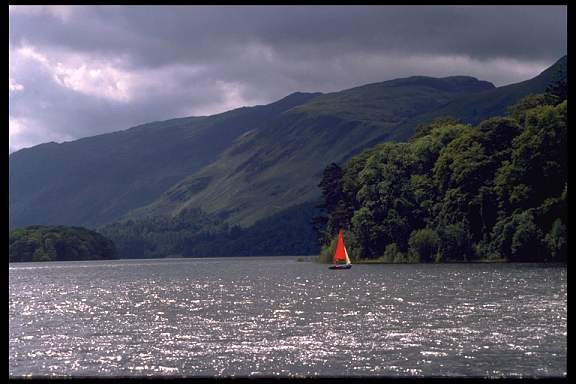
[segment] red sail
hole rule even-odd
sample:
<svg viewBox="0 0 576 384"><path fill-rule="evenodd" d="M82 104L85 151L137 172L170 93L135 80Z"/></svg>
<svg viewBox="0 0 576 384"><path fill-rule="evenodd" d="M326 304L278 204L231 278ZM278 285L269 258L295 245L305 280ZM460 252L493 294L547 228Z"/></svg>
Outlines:
<svg viewBox="0 0 576 384"><path fill-rule="evenodd" d="M344 245L342 233L342 232L341 228L338 235L338 240L336 249L333 260L335 264L339 262L346 262L346 251Z"/></svg>

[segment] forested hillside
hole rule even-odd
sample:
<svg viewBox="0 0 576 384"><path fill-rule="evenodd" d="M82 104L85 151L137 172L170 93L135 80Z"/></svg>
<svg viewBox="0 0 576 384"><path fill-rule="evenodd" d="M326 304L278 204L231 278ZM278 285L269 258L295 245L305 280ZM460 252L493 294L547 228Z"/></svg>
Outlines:
<svg viewBox="0 0 576 384"><path fill-rule="evenodd" d="M314 207L321 195L318 183L326 166L332 162L346 167L352 157L381 143L407 141L419 126L443 116L452 116L465 124L474 124L498 114L527 94L544 92L549 83L566 78L566 55L533 79L497 88L490 83L466 76L438 78L415 76L366 85L327 94L297 92L271 104L237 109L212 116L183 118L147 124L122 131L59 144L49 143L18 151L9 156L9 224L11 228L41 224L82 225L105 233L118 244L121 257L161 257L171 255L197 256L295 254L315 253L320 245L315 240L310 223L315 213ZM421 128L415 140L431 133ZM392 152L397 151L397 144L389 144ZM423 176L429 171L417 169Z"/></svg>
<svg viewBox="0 0 576 384"><path fill-rule="evenodd" d="M122 258L154 258L170 256L199 257L229 256L278 255L303 255L318 254L320 247L309 219L319 212L312 203L306 203L294 207L257 222L252 226L245 228L229 224L220 219L211 217L198 209L187 209L172 217L155 216L133 219L100 227L100 232L114 241Z"/></svg>
<svg viewBox="0 0 576 384"><path fill-rule="evenodd" d="M315 218L323 243L322 259L328 262L334 247L338 228L345 228L345 240L352 258L379 259L386 262L431 262L488 260L527 261L565 261L567 249L567 117L566 82L560 81L545 94L530 95L508 109L508 116L491 118L472 126L451 118L440 119L419 127L413 137L406 143L383 143L356 156L342 168L335 164L326 167L320 185L323 190L325 215Z"/></svg>
<svg viewBox="0 0 576 384"><path fill-rule="evenodd" d="M306 203L319 198L317 179L325 166L331 162L344 162L361 151L383 141L408 139L415 127L409 126L399 129L398 124L464 96L494 88L493 84L470 77L459 76L442 78L433 78L416 76L362 86L334 93L319 95L260 124L239 137L212 163L175 184L151 204L130 212L125 218L134 219L166 215L176 216L181 210L193 207L201 209L211 216L221 218L230 224L247 228L259 221L297 205Z"/></svg>
<svg viewBox="0 0 576 384"><path fill-rule="evenodd" d="M14 227L45 224L78 225L93 228L118 219L131 210L151 203L178 182L216 160L221 152L227 149L237 137L289 109L317 96L312 93L295 93L268 105L240 108L211 116L181 118L145 124L125 130L62 143L48 143L21 150L9 155L9 226Z"/></svg>

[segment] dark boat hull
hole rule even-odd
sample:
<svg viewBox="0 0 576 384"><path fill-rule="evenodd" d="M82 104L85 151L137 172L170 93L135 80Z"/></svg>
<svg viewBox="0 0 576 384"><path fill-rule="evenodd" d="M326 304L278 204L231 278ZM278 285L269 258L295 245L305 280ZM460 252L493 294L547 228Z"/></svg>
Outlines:
<svg viewBox="0 0 576 384"><path fill-rule="evenodd" d="M349 269L353 266L350 264L344 264L340 265L333 265L328 268L333 270L340 269Z"/></svg>

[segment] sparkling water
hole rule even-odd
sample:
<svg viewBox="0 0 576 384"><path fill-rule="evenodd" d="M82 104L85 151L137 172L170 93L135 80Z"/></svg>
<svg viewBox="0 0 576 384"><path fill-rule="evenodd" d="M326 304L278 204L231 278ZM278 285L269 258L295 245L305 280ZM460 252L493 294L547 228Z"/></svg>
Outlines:
<svg viewBox="0 0 576 384"><path fill-rule="evenodd" d="M513 264L365 265L355 265L349 270L329 270L327 265L297 261L296 257L180 259L28 263L9 264L9 372L10 376L201 376L385 376L565 377L567 368L567 298L565 265Z"/></svg>

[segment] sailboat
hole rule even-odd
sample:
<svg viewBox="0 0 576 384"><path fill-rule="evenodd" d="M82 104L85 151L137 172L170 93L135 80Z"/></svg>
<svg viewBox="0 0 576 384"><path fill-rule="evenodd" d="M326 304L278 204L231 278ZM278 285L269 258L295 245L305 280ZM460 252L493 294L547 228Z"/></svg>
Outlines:
<svg viewBox="0 0 576 384"><path fill-rule="evenodd" d="M333 265L328 268L330 269L350 269L352 265L345 246L343 240L342 229L339 229L338 240L335 252L333 258Z"/></svg>

